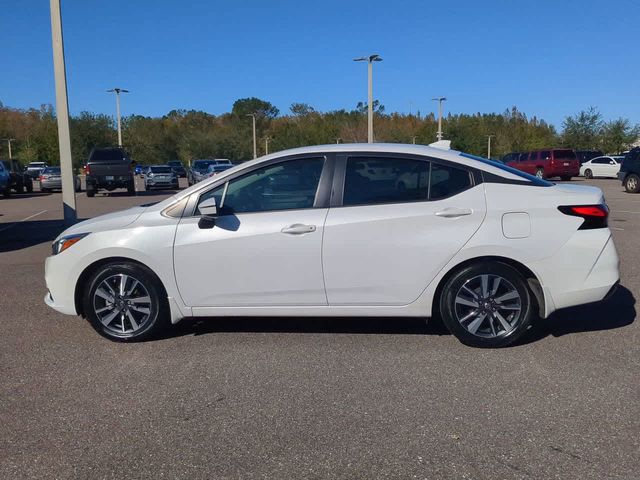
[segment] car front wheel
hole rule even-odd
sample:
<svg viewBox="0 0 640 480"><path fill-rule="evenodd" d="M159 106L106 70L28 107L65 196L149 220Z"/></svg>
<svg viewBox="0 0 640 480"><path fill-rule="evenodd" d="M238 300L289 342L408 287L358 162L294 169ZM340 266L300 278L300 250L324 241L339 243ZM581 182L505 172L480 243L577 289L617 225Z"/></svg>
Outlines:
<svg viewBox="0 0 640 480"><path fill-rule="evenodd" d="M84 313L96 331L107 338L118 341L135 341L147 339L158 333L168 322L168 307L166 295L158 278L146 268L131 261L106 265L98 269L87 284L83 300Z"/></svg>
<svg viewBox="0 0 640 480"><path fill-rule="evenodd" d="M591 170L590 169L586 169L584 173L585 178L589 179L593 178L593 174Z"/></svg>
<svg viewBox="0 0 640 480"><path fill-rule="evenodd" d="M440 312L444 323L452 334L464 344L475 347L493 348L505 346L514 342L527 331L534 315L533 298L523 276L515 268L500 262L481 262L466 267L457 272L446 282L440 297Z"/></svg>
<svg viewBox="0 0 640 480"><path fill-rule="evenodd" d="M640 193L640 176L635 174L631 174L626 177L624 184L626 191L630 193Z"/></svg>

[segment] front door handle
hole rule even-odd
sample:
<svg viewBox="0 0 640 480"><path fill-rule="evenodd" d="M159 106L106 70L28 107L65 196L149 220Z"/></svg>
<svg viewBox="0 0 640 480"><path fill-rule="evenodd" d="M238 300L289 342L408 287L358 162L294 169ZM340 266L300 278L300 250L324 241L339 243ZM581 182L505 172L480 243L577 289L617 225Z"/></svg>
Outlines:
<svg viewBox="0 0 640 480"><path fill-rule="evenodd" d="M446 208L446 209L436 212L435 215L440 217L447 218L455 218L463 216L471 215L473 213L473 209L453 208Z"/></svg>
<svg viewBox="0 0 640 480"><path fill-rule="evenodd" d="M294 224L287 227L282 228L281 232L283 233L296 235L314 232L316 229L316 225Z"/></svg>

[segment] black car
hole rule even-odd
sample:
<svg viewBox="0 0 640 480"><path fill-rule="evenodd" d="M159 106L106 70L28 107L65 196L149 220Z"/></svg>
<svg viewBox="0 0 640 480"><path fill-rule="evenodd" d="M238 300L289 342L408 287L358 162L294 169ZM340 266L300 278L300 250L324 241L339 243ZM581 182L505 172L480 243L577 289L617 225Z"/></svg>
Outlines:
<svg viewBox="0 0 640 480"><path fill-rule="evenodd" d="M111 192L117 188L125 188L130 195L135 195L134 170L134 163L124 149L119 147L112 147L110 148L94 148L91 152L88 160L85 166L86 180L86 192L88 197L93 197L99 189L104 189Z"/></svg>
<svg viewBox="0 0 640 480"><path fill-rule="evenodd" d="M16 160L12 159L13 160L2 160L5 169L9 174L10 188L17 193L29 192L33 192L33 184L31 176L26 171L24 167Z"/></svg>
<svg viewBox="0 0 640 480"><path fill-rule="evenodd" d="M578 159L581 165L586 162L598 157L604 156L603 152L599 151L585 150L576 150L575 152Z"/></svg>
<svg viewBox="0 0 640 480"><path fill-rule="evenodd" d="M179 178L186 178L187 176L187 172L182 163L178 160L174 160L167 162L167 165L171 167L174 172L176 173Z"/></svg>
<svg viewBox="0 0 640 480"><path fill-rule="evenodd" d="M627 192L632 193L640 193L640 147L635 147L626 154L617 177L622 181L622 184Z"/></svg>

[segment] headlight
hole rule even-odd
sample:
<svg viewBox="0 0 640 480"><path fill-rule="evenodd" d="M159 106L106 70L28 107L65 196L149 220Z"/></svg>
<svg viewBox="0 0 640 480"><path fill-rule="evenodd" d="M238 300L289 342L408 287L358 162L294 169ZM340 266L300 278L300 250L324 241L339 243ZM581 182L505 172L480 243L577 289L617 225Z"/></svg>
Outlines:
<svg viewBox="0 0 640 480"><path fill-rule="evenodd" d="M75 234L66 236L59 239L52 244L52 255L56 255L62 252L72 246L79 241L90 234L88 233L83 233L79 234Z"/></svg>

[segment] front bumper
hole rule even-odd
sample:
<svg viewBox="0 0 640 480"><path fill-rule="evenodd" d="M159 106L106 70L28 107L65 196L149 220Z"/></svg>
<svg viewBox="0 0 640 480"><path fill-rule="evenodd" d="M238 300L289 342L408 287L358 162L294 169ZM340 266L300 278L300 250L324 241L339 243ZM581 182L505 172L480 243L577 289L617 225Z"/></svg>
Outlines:
<svg viewBox="0 0 640 480"><path fill-rule="evenodd" d="M47 257L45 261L45 280L47 291L44 300L48 306L61 313L69 315L77 315L74 296L76 280L75 276L70 266L72 262L66 262L59 255Z"/></svg>

